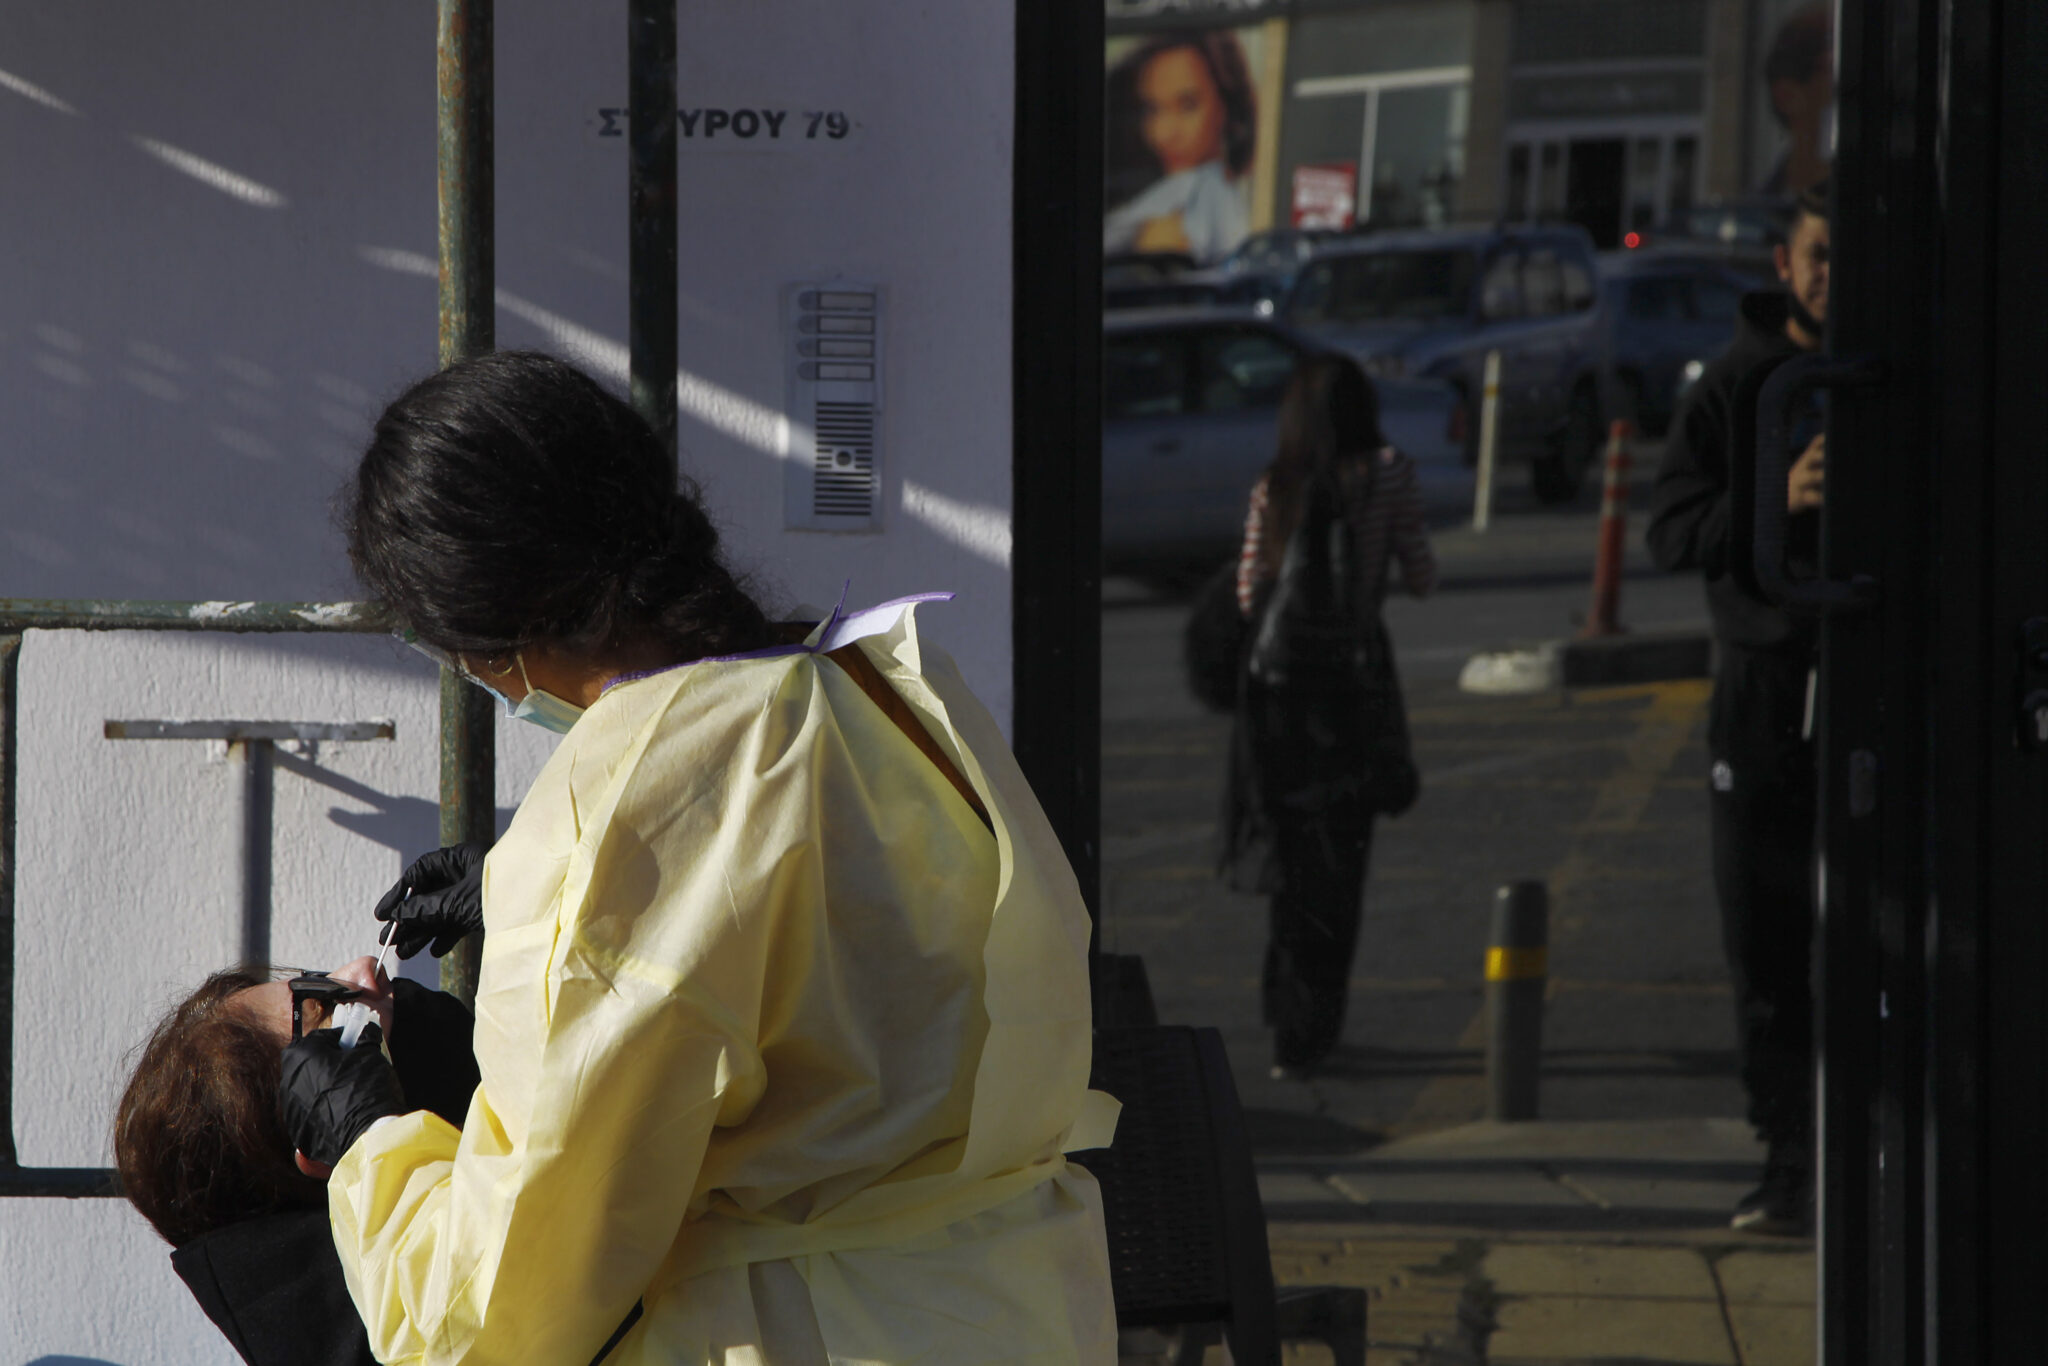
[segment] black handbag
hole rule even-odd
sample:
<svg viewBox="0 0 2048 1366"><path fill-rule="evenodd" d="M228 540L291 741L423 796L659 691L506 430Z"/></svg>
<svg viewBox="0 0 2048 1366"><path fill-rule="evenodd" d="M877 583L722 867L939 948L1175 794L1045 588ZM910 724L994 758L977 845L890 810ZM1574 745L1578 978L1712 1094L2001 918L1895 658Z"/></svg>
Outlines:
<svg viewBox="0 0 2048 1366"><path fill-rule="evenodd" d="M1220 567L1203 585L1195 597L1182 637L1183 659L1189 688L1197 700L1210 710L1228 714L1236 706L1249 623L1240 610L1237 597L1237 566L1234 560Z"/></svg>
<svg viewBox="0 0 2048 1366"><path fill-rule="evenodd" d="M1243 687L1263 694L1254 710L1288 718L1273 741L1287 753L1263 755L1260 767L1272 774L1265 797L1276 817L1291 809L1306 815L1354 802L1370 812L1398 815L1411 807L1420 794L1420 775L1413 761L1405 708L1389 639L1377 607L1357 601L1356 541L1333 479L1325 472L1304 489L1302 515L1284 553L1280 573L1264 603L1247 652Z"/></svg>

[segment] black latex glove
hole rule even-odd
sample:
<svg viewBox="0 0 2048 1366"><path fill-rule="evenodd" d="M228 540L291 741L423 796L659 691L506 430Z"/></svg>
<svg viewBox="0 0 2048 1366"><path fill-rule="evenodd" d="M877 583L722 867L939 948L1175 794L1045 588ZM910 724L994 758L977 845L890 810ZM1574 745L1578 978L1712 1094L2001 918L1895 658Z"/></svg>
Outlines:
<svg viewBox="0 0 2048 1366"><path fill-rule="evenodd" d="M383 1034L375 1021L365 1027L355 1048L342 1048L340 1028L314 1030L282 1050L279 1108L287 1133L297 1149L307 1157L332 1167L377 1119L406 1112L406 1107L395 1069L378 1047Z"/></svg>
<svg viewBox="0 0 2048 1366"><path fill-rule="evenodd" d="M416 859L374 908L375 918L392 923L379 942L393 941L399 958L410 959L430 943L434 957L446 955L464 936L483 927L481 882L488 845L469 843L437 849Z"/></svg>

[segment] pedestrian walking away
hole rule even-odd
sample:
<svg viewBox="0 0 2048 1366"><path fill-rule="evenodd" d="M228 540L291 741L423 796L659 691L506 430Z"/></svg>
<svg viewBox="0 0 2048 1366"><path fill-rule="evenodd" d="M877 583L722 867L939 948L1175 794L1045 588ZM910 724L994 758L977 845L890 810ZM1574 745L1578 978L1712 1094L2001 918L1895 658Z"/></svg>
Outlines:
<svg viewBox="0 0 2048 1366"><path fill-rule="evenodd" d="M1752 1121L1768 1152L1762 1183L1733 1213L1734 1227L1762 1232L1803 1233L1812 1228L1814 1179L1812 967L1814 920L1813 854L1817 803L1810 697L1818 638L1816 622L1764 599L1732 552L1731 528L1751 510L1731 505L1732 464L1744 448L1736 441L1738 391L1757 370L1821 347L1828 307L1828 186L1824 183L1801 194L1776 260L1783 288L1744 297L1736 339L1688 392L1673 423L1655 487L1647 544L1660 568L1703 572L1718 650L1709 722L1712 867L1736 1009L1742 1076ZM1788 510L1787 562L1790 573L1811 575L1817 568L1826 453L1821 410L1813 405L1797 416L1791 437L1798 455L1783 491L1760 491L1759 496L1783 496Z"/></svg>
<svg viewBox="0 0 2048 1366"><path fill-rule="evenodd" d="M1282 400L1276 456L1250 494L1238 571L1238 603L1249 625L1224 798L1220 871L1233 888L1268 896L1269 933L1261 977L1262 1013L1274 1033L1273 1070L1277 1077L1300 1076L1324 1060L1340 1040L1376 814L1405 811L1418 792L1395 665L1379 610L1393 575L1418 599L1433 591L1436 577L1414 467L1380 433L1375 390L1361 369L1348 358L1325 354L1303 362Z"/></svg>

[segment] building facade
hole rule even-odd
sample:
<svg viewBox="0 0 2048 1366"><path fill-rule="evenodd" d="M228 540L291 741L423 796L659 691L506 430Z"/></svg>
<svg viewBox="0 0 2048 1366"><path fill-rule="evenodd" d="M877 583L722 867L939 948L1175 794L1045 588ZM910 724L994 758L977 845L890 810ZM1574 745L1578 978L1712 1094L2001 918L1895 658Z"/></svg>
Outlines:
<svg viewBox="0 0 2048 1366"><path fill-rule="evenodd" d="M1212 260L1230 236L1284 226L1427 226L1474 220L1572 220L1609 248L1702 202L1791 193L1819 176L1831 138L1831 39L1824 0L1108 0L1108 250L1179 249ZM1177 213L1193 227L1176 235L1167 217Z"/></svg>

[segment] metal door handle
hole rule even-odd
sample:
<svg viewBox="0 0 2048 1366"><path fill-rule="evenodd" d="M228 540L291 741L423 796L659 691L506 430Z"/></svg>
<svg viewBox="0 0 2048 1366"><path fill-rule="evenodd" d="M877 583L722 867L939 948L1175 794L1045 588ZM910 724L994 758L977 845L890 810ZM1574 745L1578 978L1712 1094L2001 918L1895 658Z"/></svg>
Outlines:
<svg viewBox="0 0 2048 1366"><path fill-rule="evenodd" d="M1793 404L1822 388L1873 388L1883 383L1883 365L1876 357L1805 355L1783 361L1765 381L1758 393L1756 419L1756 483L1754 492L1752 566L1756 582L1765 595L1782 605L1823 612L1865 608L1876 603L1880 586L1873 576L1858 574L1846 580L1795 580L1785 572L1784 559L1789 512L1785 494L1794 457L1785 431Z"/></svg>

